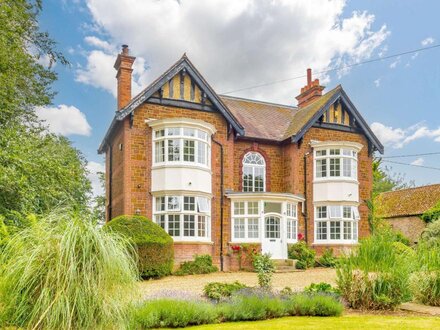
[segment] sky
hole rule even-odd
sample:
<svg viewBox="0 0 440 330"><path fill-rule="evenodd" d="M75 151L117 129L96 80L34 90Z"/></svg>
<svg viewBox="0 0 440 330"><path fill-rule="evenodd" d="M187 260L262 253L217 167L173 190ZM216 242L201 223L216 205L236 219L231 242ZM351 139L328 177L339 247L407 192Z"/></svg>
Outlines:
<svg viewBox="0 0 440 330"><path fill-rule="evenodd" d="M104 158L96 153L116 110L116 80L113 65L122 44L129 44L131 55L136 56L133 75L133 97L182 56L185 52L217 93L294 105L300 88L305 84L305 78L289 79L304 75L309 66L315 74L336 67L344 69L316 75L328 91L340 83L385 147L384 157L440 152L440 47L387 59L383 59L391 55L440 44L440 30L438 26L439 1L409 0L368 1L320 0L308 1L274 0L43 0L43 11L39 17L42 31L48 31L71 64L67 67L57 63L53 68L59 78L53 87L57 94L51 106L35 109L53 132L67 136L88 160L91 180L95 194L101 193L96 173L104 170ZM419 166L440 168L440 154L383 159L417 166L404 165L384 162L391 171L418 185L440 183L440 170L424 168ZM356 66L346 67L377 58L383 60Z"/></svg>

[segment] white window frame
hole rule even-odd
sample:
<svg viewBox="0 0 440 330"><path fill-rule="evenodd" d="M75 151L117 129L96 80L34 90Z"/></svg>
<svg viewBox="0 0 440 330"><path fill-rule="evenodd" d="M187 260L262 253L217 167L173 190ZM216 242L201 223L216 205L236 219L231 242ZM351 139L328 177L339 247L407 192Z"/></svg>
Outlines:
<svg viewBox="0 0 440 330"><path fill-rule="evenodd" d="M340 147L332 146L327 147L318 147L314 148L314 181L321 181L346 180L358 182L358 149L353 147L345 146ZM331 175L331 168L330 163L336 159L339 163L339 175ZM326 169L325 170L325 176L317 177L318 171L318 161L325 162ZM345 175L344 166L345 162L350 162L350 176Z"/></svg>
<svg viewBox="0 0 440 330"><path fill-rule="evenodd" d="M211 169L211 135L209 131L201 128L175 124L170 126L154 128L152 132L152 156L153 166L170 165L188 165ZM185 160L185 141L189 141L194 143L194 160ZM177 141L178 160L169 160L169 142L174 140ZM156 144L162 142L164 145L160 148L164 148L162 158L163 160L157 159L156 150ZM202 157L204 154L204 162L198 162ZM193 135L188 133L193 132ZM199 151L204 150L202 153Z"/></svg>
<svg viewBox="0 0 440 330"><path fill-rule="evenodd" d="M319 244L356 244L358 241L358 230L360 217L358 208L357 206L341 204L332 204L328 205L315 205L314 212L314 243ZM326 228L326 239L319 239L318 235L322 225ZM336 224L338 224L339 230L339 238L332 238L332 226L334 229ZM343 238L347 234L344 229L350 225L350 234L351 238ZM346 217L346 208L350 208L350 217ZM324 207L326 211L324 213Z"/></svg>
<svg viewBox="0 0 440 330"><path fill-rule="evenodd" d="M266 192L266 163L264 158L261 154L257 152L252 151L245 154L242 160L242 188L243 192ZM258 169L263 171L263 185L262 190L256 190L256 184L255 173ZM252 182L251 180L252 185L250 190L245 190L245 168L249 168L252 173ZM251 156L255 156L259 157L260 164L253 162L247 162Z"/></svg>
<svg viewBox="0 0 440 330"><path fill-rule="evenodd" d="M204 196L186 195L159 195L153 197L153 221L162 226L166 232L169 233L169 216L179 216L179 235L170 235L174 241L202 241L211 242L211 205L210 198ZM184 236L185 226L185 216L194 216L194 236ZM175 209L169 209L168 200L171 198L176 198L179 202L179 207ZM194 210L185 210L185 206L189 204L185 203L185 198L194 198ZM205 236L199 236L199 227L201 223L200 221L204 221L205 231ZM165 198L164 208L158 206L158 202L161 198ZM163 227L157 220L164 216L164 224Z"/></svg>
<svg viewBox="0 0 440 330"><path fill-rule="evenodd" d="M238 242L247 243L245 242L253 243L257 243L261 242L261 220L261 201L233 201L231 204L231 220L231 238L232 242ZM257 230L258 234L258 237L249 237L249 219L257 219L258 226ZM244 221L244 237L236 237L236 233L235 228L237 220L241 220L242 218ZM249 207L250 202L257 206L257 211L253 213L249 213L250 208ZM242 212L236 212L236 204L239 204L243 206Z"/></svg>
<svg viewBox="0 0 440 330"><path fill-rule="evenodd" d="M297 204L291 203L286 203L286 239L288 243L293 243L297 242L298 234L298 215Z"/></svg>

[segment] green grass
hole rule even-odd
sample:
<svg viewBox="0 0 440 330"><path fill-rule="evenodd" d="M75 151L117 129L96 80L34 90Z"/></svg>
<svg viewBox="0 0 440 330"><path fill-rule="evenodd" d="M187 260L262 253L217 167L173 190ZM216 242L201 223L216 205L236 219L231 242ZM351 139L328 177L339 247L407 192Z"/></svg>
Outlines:
<svg viewBox="0 0 440 330"><path fill-rule="evenodd" d="M195 330L202 329L221 329L225 330L234 329L252 330L257 329L292 329L296 328L303 329L390 329L431 329L440 328L440 318L430 317L403 317L395 316L363 315L361 316L350 315L342 317L287 317L278 319L274 319L262 321L226 323L191 327Z"/></svg>

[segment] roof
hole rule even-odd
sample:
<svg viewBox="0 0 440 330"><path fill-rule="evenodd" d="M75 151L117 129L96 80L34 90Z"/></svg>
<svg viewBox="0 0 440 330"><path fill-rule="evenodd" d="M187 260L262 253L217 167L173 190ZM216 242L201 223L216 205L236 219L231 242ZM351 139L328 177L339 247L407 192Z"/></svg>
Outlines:
<svg viewBox="0 0 440 330"><path fill-rule="evenodd" d="M389 218L407 216L420 215L440 202L440 184L430 185L382 193L377 196L375 200L375 212L378 217L383 218Z"/></svg>
<svg viewBox="0 0 440 330"><path fill-rule="evenodd" d="M222 95L219 95L223 102L244 127L245 137L255 138L279 141L285 140L285 133L296 112L298 111L296 107L292 106L284 105L241 98Z"/></svg>
<svg viewBox="0 0 440 330"><path fill-rule="evenodd" d="M159 77L140 93L131 100L124 108L117 112L98 150L99 154L103 152L112 131L117 124L133 112L138 106L146 101L168 81L178 73L184 69L191 75L199 86L207 95L215 107L225 118L234 129L238 136L271 141L280 142L290 139L293 143L297 143L326 110L339 98L343 101L356 120L359 126L372 144L379 152L384 153L382 145L350 100L340 85L326 93L315 101L301 109L288 105L284 105L217 94L198 71L185 54Z"/></svg>

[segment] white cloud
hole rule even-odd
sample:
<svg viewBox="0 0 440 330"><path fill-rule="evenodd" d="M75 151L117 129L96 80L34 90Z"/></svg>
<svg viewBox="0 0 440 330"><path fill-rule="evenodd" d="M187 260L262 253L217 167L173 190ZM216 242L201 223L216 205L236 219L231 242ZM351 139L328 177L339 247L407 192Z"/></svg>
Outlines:
<svg viewBox="0 0 440 330"><path fill-rule="evenodd" d="M102 189L100 180L99 179L99 172L105 172L105 166L102 164L97 162L91 161L87 163L87 169L89 173L88 177L91 182L92 188L92 192L94 196L101 195L104 193L103 189Z"/></svg>
<svg viewBox="0 0 440 330"><path fill-rule="evenodd" d="M427 46L434 43L435 39L432 37L428 37L426 38L421 41L421 45L423 46Z"/></svg>
<svg viewBox="0 0 440 330"><path fill-rule="evenodd" d="M111 53L116 51L116 47L108 42L99 38L95 36L86 36L84 39L85 42L91 46L102 49Z"/></svg>
<svg viewBox="0 0 440 330"><path fill-rule="evenodd" d="M373 30L375 16L366 12L344 13L346 0L321 1L253 0L233 1L219 0L207 1L185 0L178 1L172 0L86 0L94 23L109 36L106 42L110 45L127 43L141 65L135 73L134 89L143 87L162 73L185 52L218 93L287 78L305 73L306 68L310 67L316 72L338 65L350 64L370 58L374 52L380 48L390 33L385 25ZM85 68L77 72L77 80L115 93L115 74L113 63L117 55L97 44L95 49L88 54ZM295 79L289 83L279 84L243 92L242 96L292 103L305 81ZM328 76L323 76L322 82L328 82Z"/></svg>
<svg viewBox="0 0 440 330"><path fill-rule="evenodd" d="M74 106L70 106L62 104L57 107L38 107L35 109L37 116L47 124L49 129L52 133L59 134L66 136L71 135L82 135L89 136L91 133L91 128L84 113Z"/></svg>
<svg viewBox="0 0 440 330"><path fill-rule="evenodd" d="M370 126L374 133L385 146L390 146L393 148L398 149L409 143L422 138L428 138L432 139L437 142L440 142L440 127L436 129L430 129L422 123L418 123L409 127L404 129L400 128L394 128L390 126L385 126L384 124L377 122L373 122Z"/></svg>
<svg viewBox="0 0 440 330"><path fill-rule="evenodd" d="M396 68L399 63L401 62L400 57L401 56L398 56L395 61L392 62L389 67L392 69Z"/></svg>
<svg viewBox="0 0 440 330"><path fill-rule="evenodd" d="M420 157L421 158L418 158L409 164L413 165L420 166L424 164L424 159Z"/></svg>
<svg viewBox="0 0 440 330"><path fill-rule="evenodd" d="M380 87L381 83L381 78L377 78L379 79L374 80L374 83L376 87Z"/></svg>

